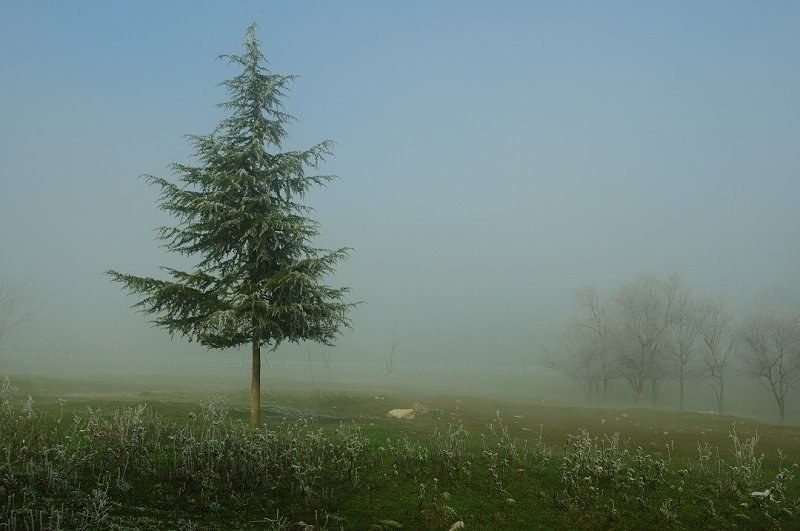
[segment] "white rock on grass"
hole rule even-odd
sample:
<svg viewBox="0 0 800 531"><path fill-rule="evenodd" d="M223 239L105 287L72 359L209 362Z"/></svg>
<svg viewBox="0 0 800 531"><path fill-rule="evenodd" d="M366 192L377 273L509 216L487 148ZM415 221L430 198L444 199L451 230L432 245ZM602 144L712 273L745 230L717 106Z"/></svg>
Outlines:
<svg viewBox="0 0 800 531"><path fill-rule="evenodd" d="M415 418L415 413L414 409L392 409L387 413L387 417L407 420L411 420Z"/></svg>

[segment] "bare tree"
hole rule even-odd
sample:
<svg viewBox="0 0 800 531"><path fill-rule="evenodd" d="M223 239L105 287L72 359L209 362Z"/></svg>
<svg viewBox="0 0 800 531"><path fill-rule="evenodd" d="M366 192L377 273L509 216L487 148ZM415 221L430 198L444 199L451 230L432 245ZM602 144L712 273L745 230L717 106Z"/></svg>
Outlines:
<svg viewBox="0 0 800 531"><path fill-rule="evenodd" d="M787 393L800 378L800 322L785 315L770 314L757 317L752 317L741 326L741 337L746 346L746 357L748 372L762 382L772 393L778 407L781 422L785 422L785 407Z"/></svg>
<svg viewBox="0 0 800 531"><path fill-rule="evenodd" d="M546 367L560 371L581 384L587 401L595 399L607 400L610 382L619 376L618 366L613 355L611 327L613 325L610 305L602 298L596 287L585 287L577 291L575 299L578 305L578 311L565 325L561 335L561 354L556 357L546 355L543 361Z"/></svg>
<svg viewBox="0 0 800 531"><path fill-rule="evenodd" d="M23 283L11 283L7 281L0 280L0 339L6 335L20 328L29 320L33 317L36 311L32 298L27 290L27 286Z"/></svg>
<svg viewBox="0 0 800 531"><path fill-rule="evenodd" d="M400 344L400 340L396 336L395 332L393 329L391 339L389 343L389 352L386 361L386 366L389 374L392 374L394 372L396 365L395 358L396 352Z"/></svg>
<svg viewBox="0 0 800 531"><path fill-rule="evenodd" d="M556 357L547 356L544 361L545 366L563 373L580 384L586 400L591 401L595 378L592 355L586 344L582 339L574 323L566 325L561 337L562 354Z"/></svg>
<svg viewBox="0 0 800 531"><path fill-rule="evenodd" d="M697 326L697 298L689 287L681 282L676 294L675 311L671 329L671 339L669 343L675 366L675 372L679 381L680 391L679 402L681 411L684 410L685 383L689 376L691 362L696 352Z"/></svg>
<svg viewBox="0 0 800 531"><path fill-rule="evenodd" d="M322 360L324 368L329 372L331 368L331 353L330 349L320 348L320 353Z"/></svg>
<svg viewBox="0 0 800 531"><path fill-rule="evenodd" d="M665 281L655 276L645 275L629 283L621 285L616 292L615 302L620 346L619 355L620 370L629 383L638 403L642 400L647 382L651 382L654 401L658 381L667 375L667 365L664 359L669 339L669 330L675 319L675 309L677 292L680 284L679 277L675 276Z"/></svg>
<svg viewBox="0 0 800 531"><path fill-rule="evenodd" d="M607 401L610 382L620 376L617 360L613 358L611 348L612 339L611 335L612 320L611 309L595 287L586 287L578 292L578 301L580 305L580 314L576 322L578 329L581 333L583 346L585 353L587 367L590 375L590 385L598 386L602 383L602 400ZM599 389L595 389L595 395L600 395Z"/></svg>
<svg viewBox="0 0 800 531"><path fill-rule="evenodd" d="M703 376L710 384L716 396L718 413L722 416L724 409L724 393L725 375L734 347L734 334L732 317L725 307L725 299L721 297L705 297L698 306L697 333L702 342L703 364Z"/></svg>
<svg viewBox="0 0 800 531"><path fill-rule="evenodd" d="M329 375L331 366L330 350L319 346L319 354L322 360L322 364L328 375ZM307 360L307 365L310 377L313 382L315 378L314 371L314 367L315 363L312 358L312 351L310 346L306 346Z"/></svg>

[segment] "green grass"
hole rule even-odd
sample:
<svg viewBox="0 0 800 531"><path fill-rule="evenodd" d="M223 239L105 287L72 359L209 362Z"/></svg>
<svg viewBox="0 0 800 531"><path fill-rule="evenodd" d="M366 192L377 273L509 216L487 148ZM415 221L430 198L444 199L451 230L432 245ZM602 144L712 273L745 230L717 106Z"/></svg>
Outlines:
<svg viewBox="0 0 800 531"><path fill-rule="evenodd" d="M399 524L408 529L448 529L459 520L468 529L730 529L800 528L800 481L792 464L800 459L800 429L712 415L631 408L588 408L446 396L379 396L338 392L265 394L265 430L249 430L246 392L233 392L223 398L165 388L144 391L133 385L16 378L13 398L8 387L0 397L0 529L301 529L299 522L325 529L390 529ZM394 407L411 407L414 402L422 402L430 411L409 421L388 419L384 414ZM766 498L753 497L752 492L771 489ZM757 438L753 453L746 446Z"/></svg>

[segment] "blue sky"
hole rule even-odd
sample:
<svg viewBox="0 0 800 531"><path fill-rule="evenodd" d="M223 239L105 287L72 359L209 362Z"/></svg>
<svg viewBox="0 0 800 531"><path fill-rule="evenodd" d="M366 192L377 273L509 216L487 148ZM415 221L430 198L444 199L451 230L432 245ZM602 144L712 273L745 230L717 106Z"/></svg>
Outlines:
<svg viewBox="0 0 800 531"><path fill-rule="evenodd" d="M158 249L152 229L169 221L155 208L156 190L148 188L139 174L167 174L170 162L191 160L186 134L207 134L222 115L214 105L226 98L218 83L236 73L217 55L239 52L246 25L257 20L264 49L274 71L300 75L285 106L296 118L286 147L304 147L328 137L336 141L335 156L322 169L342 179L308 197L322 225L321 245L356 249L333 281L353 287L353 298L367 303L354 313L355 330L343 339L337 355L365 360L384 350L395 329L409 358L528 359L554 340L552 332L572 308L575 289L590 283L607 290L644 272L681 273L699 290L726 294L741 311L759 305L798 306L800 126L800 4L793 2L267 2L2 2L0 12L0 275L27 281L46 304L41 328L13 341L61 341L100 349L113 336L121 345L164 336L127 308L131 302L101 274L109 267L146 275L178 262Z"/></svg>

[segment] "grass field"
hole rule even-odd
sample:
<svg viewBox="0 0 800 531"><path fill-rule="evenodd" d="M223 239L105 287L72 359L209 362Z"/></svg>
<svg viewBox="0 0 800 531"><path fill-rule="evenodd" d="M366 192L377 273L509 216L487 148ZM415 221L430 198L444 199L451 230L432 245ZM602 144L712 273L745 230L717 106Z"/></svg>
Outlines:
<svg viewBox="0 0 800 531"><path fill-rule="evenodd" d="M247 427L247 393L207 396L198 391L143 387L131 384L14 377L0 389L0 529L395 529L621 529L696 528L789 529L800 528L800 482L794 462L800 460L800 428L711 415L631 408L588 408L448 396L359 394L339 391L275 392L264 396L265 428L256 431ZM422 411L412 420L387 419L387 410L415 406Z"/></svg>

